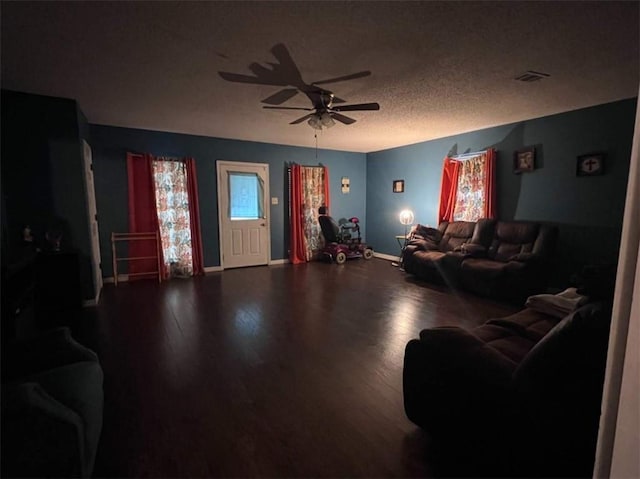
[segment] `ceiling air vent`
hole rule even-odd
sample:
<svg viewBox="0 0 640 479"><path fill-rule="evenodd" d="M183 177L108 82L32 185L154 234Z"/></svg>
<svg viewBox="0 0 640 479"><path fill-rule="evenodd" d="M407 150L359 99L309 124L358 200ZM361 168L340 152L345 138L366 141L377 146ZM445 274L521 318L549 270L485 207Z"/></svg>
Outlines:
<svg viewBox="0 0 640 479"><path fill-rule="evenodd" d="M537 81L550 76L550 75L545 73L533 71L526 71L526 72L516 77L515 80L525 82L532 82Z"/></svg>

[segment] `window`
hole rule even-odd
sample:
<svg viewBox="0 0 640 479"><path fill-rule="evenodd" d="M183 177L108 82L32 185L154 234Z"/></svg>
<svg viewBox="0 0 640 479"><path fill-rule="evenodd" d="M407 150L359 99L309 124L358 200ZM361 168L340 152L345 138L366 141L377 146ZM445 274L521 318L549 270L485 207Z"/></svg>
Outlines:
<svg viewBox="0 0 640 479"><path fill-rule="evenodd" d="M263 189L262 182L258 175L254 173L231 172L229 175L229 185L230 211L229 216L232 221L245 220L255 220L263 217Z"/></svg>

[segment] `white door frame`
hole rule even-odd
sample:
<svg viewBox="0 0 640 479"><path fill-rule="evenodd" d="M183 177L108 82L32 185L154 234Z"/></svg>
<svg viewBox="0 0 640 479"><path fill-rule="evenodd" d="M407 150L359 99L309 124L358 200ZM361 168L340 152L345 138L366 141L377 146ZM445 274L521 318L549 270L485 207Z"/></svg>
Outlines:
<svg viewBox="0 0 640 479"><path fill-rule="evenodd" d="M234 161L216 160L217 193L218 199L218 227L219 253L221 269L225 269L224 262L224 237L223 224L222 197L222 192L221 183L223 179L220 174L222 167L228 167L232 168L235 166L246 167L265 168L266 180L264 186L264 210L266 226L267 250L267 265L271 263L271 242L270 213L269 168L269 163L261 163Z"/></svg>
<svg viewBox="0 0 640 479"><path fill-rule="evenodd" d="M97 207L95 195L95 181L93 173L92 160L92 151L90 146L86 140L82 139L84 180L85 184L86 202L91 249L91 263L93 276L94 290L94 299L89 302L97 305L103 285L101 265L101 259L99 237L99 225L97 217Z"/></svg>

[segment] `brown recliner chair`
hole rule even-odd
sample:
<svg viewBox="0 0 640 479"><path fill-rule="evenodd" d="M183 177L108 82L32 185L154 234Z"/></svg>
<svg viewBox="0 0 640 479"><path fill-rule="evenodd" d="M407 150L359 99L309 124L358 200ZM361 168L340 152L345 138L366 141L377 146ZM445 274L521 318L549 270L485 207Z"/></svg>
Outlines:
<svg viewBox="0 0 640 479"><path fill-rule="evenodd" d="M485 252L480 247L461 261L459 279L463 288L479 295L522 303L528 296L544 292L547 285L548 269L555 247L558 233L556 227L533 222L515 221L497 221L495 225L493 238L489 247Z"/></svg>

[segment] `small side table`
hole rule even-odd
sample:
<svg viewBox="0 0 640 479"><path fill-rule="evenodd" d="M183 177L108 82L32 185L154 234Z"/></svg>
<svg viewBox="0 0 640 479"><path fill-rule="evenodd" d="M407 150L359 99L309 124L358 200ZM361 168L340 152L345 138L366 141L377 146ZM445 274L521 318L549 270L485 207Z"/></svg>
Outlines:
<svg viewBox="0 0 640 479"><path fill-rule="evenodd" d="M402 260L404 250L406 247L411 237L411 233L407 235L396 235L395 238L398 243L400 250L399 260L396 264L396 262L392 262L392 265L400 267L400 269L402 269L403 259Z"/></svg>

